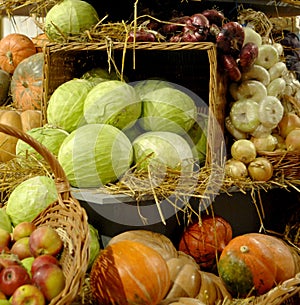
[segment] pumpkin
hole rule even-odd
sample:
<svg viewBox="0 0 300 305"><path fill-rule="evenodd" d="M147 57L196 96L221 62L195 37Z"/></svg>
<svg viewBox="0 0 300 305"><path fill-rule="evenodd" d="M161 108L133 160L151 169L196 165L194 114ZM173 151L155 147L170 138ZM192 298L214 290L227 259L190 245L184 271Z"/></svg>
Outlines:
<svg viewBox="0 0 300 305"><path fill-rule="evenodd" d="M172 242L169 238L162 234L157 232L153 232L148 230L129 230L131 231L126 231L119 234L111 238L109 242L110 245L116 242L123 240L131 240L140 242L150 247L159 252L166 261L171 258L178 256L177 251Z"/></svg>
<svg viewBox="0 0 300 305"><path fill-rule="evenodd" d="M8 98L8 95L10 86L11 78L10 74L3 70L0 70L0 105L4 105L6 102Z"/></svg>
<svg viewBox="0 0 300 305"><path fill-rule="evenodd" d="M36 53L36 49L34 44L30 38L23 34L17 33L9 34L0 40L0 68L8 73L13 74L16 68L19 64L22 61L26 58Z"/></svg>
<svg viewBox="0 0 300 305"><path fill-rule="evenodd" d="M184 252L192 256L200 266L201 269L205 269L209 270L213 267L216 261L216 257L221 253L225 246L232 238L232 228L229 222L220 216L214 216L206 215L201 218L201 223L197 222L189 224L183 233L179 243L179 250Z"/></svg>
<svg viewBox="0 0 300 305"><path fill-rule="evenodd" d="M27 113L27 111L20 113L15 110L8 110L4 109L0 111L0 123L8 125L14 127L18 128L26 132L30 126L36 126L41 124L41 112L37 111ZM3 133L0 133L0 161L5 162L10 160L15 157L16 153L16 146L18 139L14 137L7 135Z"/></svg>
<svg viewBox="0 0 300 305"><path fill-rule="evenodd" d="M29 110L22 111L20 114L20 116L22 124L22 130L25 132L35 128L43 126L42 125L42 114L40 110L33 110L29 109Z"/></svg>
<svg viewBox="0 0 300 305"><path fill-rule="evenodd" d="M45 33L41 33L39 34L35 37L32 38L33 43L34 43L36 48L36 52L43 52L43 49L45 45L49 42L49 40L46 34Z"/></svg>
<svg viewBox="0 0 300 305"><path fill-rule="evenodd" d="M205 303L195 298L185 297L181 297L177 298L170 298L166 299L159 303L159 305L207 305L207 303Z"/></svg>
<svg viewBox="0 0 300 305"><path fill-rule="evenodd" d="M44 57L43 53L37 53L23 60L18 66L14 72L12 77L11 84L11 91L14 108L24 111L29 109L34 110L41 110L42 95L43 89L42 85L43 81L43 73Z"/></svg>
<svg viewBox="0 0 300 305"><path fill-rule="evenodd" d="M170 286L170 276L166 261L163 258L157 251L139 242L128 240L123 240L107 246L101 251L93 263L90 275L90 284L92 296L95 303L103 305L114 304L125 305L129 304L142 305L156 305L164 298Z"/></svg>
<svg viewBox="0 0 300 305"><path fill-rule="evenodd" d="M257 295L264 294L277 284L295 275L296 269L294 258L288 246L281 240L273 236L257 233L247 233L233 238L224 249L221 254L218 264L218 271L227 288L232 295L236 297L244 297L252 294Z"/></svg>

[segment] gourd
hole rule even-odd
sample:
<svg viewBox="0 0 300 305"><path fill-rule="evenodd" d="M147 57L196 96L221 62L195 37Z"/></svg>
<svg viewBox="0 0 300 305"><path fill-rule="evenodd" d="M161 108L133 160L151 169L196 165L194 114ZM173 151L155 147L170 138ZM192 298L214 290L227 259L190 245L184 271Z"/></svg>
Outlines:
<svg viewBox="0 0 300 305"><path fill-rule="evenodd" d="M227 288L232 295L236 297L244 297L251 294L258 295L264 294L277 284L294 276L296 272L295 260L292 253L287 245L281 239L269 235L257 233L248 233L236 237L231 240L224 249L221 254L218 265L219 276L224 282Z"/></svg>
<svg viewBox="0 0 300 305"><path fill-rule="evenodd" d="M0 105L4 105L7 100L10 86L11 79L11 75L5 71L4 70L0 70Z"/></svg>
<svg viewBox="0 0 300 305"><path fill-rule="evenodd" d="M18 66L14 72L12 77L11 84L11 91L13 103L14 107L19 110L24 111L29 109L34 110L41 110L42 95L43 89L42 85L43 77L44 53L37 53L23 60Z"/></svg>
<svg viewBox="0 0 300 305"><path fill-rule="evenodd" d="M103 249L93 263L90 275L90 285L93 299L95 303L103 305L115 304L157 305L164 297L170 286L170 274L166 262L160 254L155 250L139 242L128 240L123 240L107 246Z"/></svg>
<svg viewBox="0 0 300 305"><path fill-rule="evenodd" d="M179 250L184 252L192 256L200 266L201 269L205 269L210 270L214 266L216 259L222 251L227 243L232 239L232 228L229 222L220 216L215 216L205 215L201 217L200 224L199 221L189 224L183 233L179 243Z"/></svg>
<svg viewBox="0 0 300 305"><path fill-rule="evenodd" d="M178 257L177 251L172 242L169 238L162 234L157 232L153 232L148 230L129 230L131 231L126 231L119 234L113 237L109 242L110 245L116 242L123 240L131 240L140 242L150 247L159 252L166 261L174 257Z"/></svg>
<svg viewBox="0 0 300 305"><path fill-rule="evenodd" d="M25 35L18 33L9 34L0 40L0 68L8 73L13 74L16 68L19 64L22 61L26 58L36 53L36 49L34 44L30 38Z"/></svg>
<svg viewBox="0 0 300 305"><path fill-rule="evenodd" d="M26 131L30 128L35 126L37 127L41 125L41 115L40 111L36 111L27 113L27 111L21 113L15 110L8 110L0 110L0 123L8 125L14 127L18 128L21 130ZM18 139L14 137L7 135L3 133L0 133L0 162L5 162L10 160L15 157L16 153L16 146Z"/></svg>

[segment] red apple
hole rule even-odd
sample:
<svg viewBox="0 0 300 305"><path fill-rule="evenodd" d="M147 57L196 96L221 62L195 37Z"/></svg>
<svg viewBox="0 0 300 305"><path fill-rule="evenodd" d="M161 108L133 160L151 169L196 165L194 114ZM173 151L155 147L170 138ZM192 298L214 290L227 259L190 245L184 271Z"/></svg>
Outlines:
<svg viewBox="0 0 300 305"><path fill-rule="evenodd" d="M59 254L62 249L63 245L63 242L59 235L55 229L49 226L41 226L32 232L29 238L29 245L31 252L34 257L36 257L43 254L49 254L54 256L58 254Z"/></svg>
<svg viewBox="0 0 300 305"><path fill-rule="evenodd" d="M35 286L30 284L26 284L17 288L13 294L11 300L11 304L14 305L45 305L46 303L43 293Z"/></svg>
<svg viewBox="0 0 300 305"><path fill-rule="evenodd" d="M21 222L14 227L12 235L14 241L16 241L24 237L29 237L34 230L36 229L36 225L34 223L30 222Z"/></svg>
<svg viewBox="0 0 300 305"><path fill-rule="evenodd" d="M31 274L33 275L39 267L45 264L55 264L59 266L60 266L60 264L57 258L54 256L48 254L44 254L44 255L37 256L34 260L31 266Z"/></svg>
<svg viewBox="0 0 300 305"><path fill-rule="evenodd" d="M9 247L9 246L11 242L11 234L7 231L1 228L0 229L0 246L3 247Z"/></svg>
<svg viewBox="0 0 300 305"><path fill-rule="evenodd" d="M13 265L5 268L0 272L0 290L7 296L11 296L16 289L20 286L25 284L29 284L31 281L30 275L24 267L19 265Z"/></svg>
<svg viewBox="0 0 300 305"><path fill-rule="evenodd" d="M5 268L12 265L20 265L20 261L18 257L15 255L8 252L2 252L0 255L0 271L4 268Z"/></svg>
<svg viewBox="0 0 300 305"><path fill-rule="evenodd" d="M10 250L12 251L10 252L18 256L20 260L32 256L29 246L29 237L23 237L15 241Z"/></svg>
<svg viewBox="0 0 300 305"><path fill-rule="evenodd" d="M54 264L44 264L39 267L32 276L32 280L35 285L41 290L44 296L47 301L50 301L55 297L64 289L65 285L65 277L62 270L58 265Z"/></svg>

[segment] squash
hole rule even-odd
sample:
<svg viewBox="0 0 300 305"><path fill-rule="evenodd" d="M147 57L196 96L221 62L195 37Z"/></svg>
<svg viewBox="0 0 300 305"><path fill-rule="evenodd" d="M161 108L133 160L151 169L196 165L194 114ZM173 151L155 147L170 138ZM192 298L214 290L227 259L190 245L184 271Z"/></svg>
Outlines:
<svg viewBox="0 0 300 305"><path fill-rule="evenodd" d="M122 305L132 304L139 305L156 305L164 298L170 286L170 276L166 261L163 258L157 251L139 242L130 240L123 240L107 246L101 251L93 263L90 275L90 284L92 296L95 303L101 305L117 304Z"/></svg>
<svg viewBox="0 0 300 305"><path fill-rule="evenodd" d="M26 58L36 53L36 49L34 44L30 38L25 35L18 33L9 34L0 40L0 68L10 74L13 74L16 68L19 64L22 61Z"/></svg>
<svg viewBox="0 0 300 305"><path fill-rule="evenodd" d="M10 88L11 76L10 74L3 70L0 70L0 105L4 105L6 102L8 98L9 88Z"/></svg>
<svg viewBox="0 0 300 305"><path fill-rule="evenodd" d="M172 242L169 238L162 234L157 232L153 232L148 230L140 230L132 230L123 232L113 237L109 242L110 245L116 242L123 240L131 240L140 242L150 247L159 252L166 261L174 257L178 257L177 251Z"/></svg>
<svg viewBox="0 0 300 305"><path fill-rule="evenodd" d="M296 269L294 258L288 246L281 240L273 236L257 233L247 233L233 238L224 249L221 254L218 264L218 269L219 275L224 282L227 288L232 295L236 297L244 297L250 295L261 295L267 292L277 284L295 275Z"/></svg>
<svg viewBox="0 0 300 305"><path fill-rule="evenodd" d="M41 111L25 111L21 113L15 110L2 109L0 112L0 123L15 127L26 132L30 128L34 126L39 127L41 124ZM0 162L5 162L10 160L15 157L16 153L16 146L18 139L14 137L7 135L3 133L0 133Z"/></svg>
<svg viewBox="0 0 300 305"><path fill-rule="evenodd" d="M49 40L46 34L45 33L41 33L39 34L35 37L32 38L33 43L34 43L36 48L36 52L43 52L43 49L45 46L49 41Z"/></svg>
<svg viewBox="0 0 300 305"><path fill-rule="evenodd" d="M205 303L199 300L199 299L187 297L181 297L177 298L169 298L164 300L157 305L207 305L207 303Z"/></svg>
<svg viewBox="0 0 300 305"><path fill-rule="evenodd" d="M41 110L42 97L43 87L43 77L44 53L37 53L23 60L18 66L14 72L12 77L11 84L11 93L14 107L19 110L24 111L29 109L34 110Z"/></svg>
<svg viewBox="0 0 300 305"><path fill-rule="evenodd" d="M201 222L196 222L189 224L183 233L179 243L179 250L184 252L192 256L200 266L201 269L205 269L210 270L214 265L216 261L216 257L221 253L225 246L232 238L232 228L229 222L220 216L212 216L206 215L201 217Z"/></svg>

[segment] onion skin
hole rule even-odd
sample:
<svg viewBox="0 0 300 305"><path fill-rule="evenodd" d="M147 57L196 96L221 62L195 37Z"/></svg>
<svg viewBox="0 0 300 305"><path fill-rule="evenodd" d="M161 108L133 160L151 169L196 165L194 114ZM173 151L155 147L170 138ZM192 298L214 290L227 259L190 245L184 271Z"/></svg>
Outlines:
<svg viewBox="0 0 300 305"><path fill-rule="evenodd" d="M231 147L231 154L234 159L241 161L246 164L248 164L254 160L257 156L257 154L256 149L254 143L249 140L245 139L241 139L234 142Z"/></svg>
<svg viewBox="0 0 300 305"><path fill-rule="evenodd" d="M225 171L226 175L234 179L240 179L245 178L248 176L248 172L247 167L242 161L236 160L232 158L232 159L227 160L225 164Z"/></svg>
<svg viewBox="0 0 300 305"><path fill-rule="evenodd" d="M244 69L248 69L253 66L254 63L258 55L258 47L255 43L249 42L242 47L239 58L239 62L240 66Z"/></svg>
<svg viewBox="0 0 300 305"><path fill-rule="evenodd" d="M183 27L183 26L192 24L191 23L191 18L188 16L184 16L180 17L175 17L169 20L170 23L168 24L164 24L162 27L162 32L165 34L172 34L178 31L181 31Z"/></svg>
<svg viewBox="0 0 300 305"><path fill-rule="evenodd" d="M146 31L144 30L137 30L135 34L134 31L132 31L129 33L128 42L133 42L134 40L134 35L135 37L135 41L140 42L152 42L156 41L156 38L154 34Z"/></svg>
<svg viewBox="0 0 300 305"><path fill-rule="evenodd" d="M207 9L202 12L202 13L209 21L209 22L211 25L214 24L218 26L219 27L221 27L225 19L224 14L222 12L215 9Z"/></svg>
<svg viewBox="0 0 300 305"><path fill-rule="evenodd" d="M241 79L242 75L237 63L233 56L232 56L228 54L222 54L221 57L221 62L224 69L231 81L237 82Z"/></svg>
<svg viewBox="0 0 300 305"><path fill-rule="evenodd" d="M216 41L217 47L219 50L225 54L230 54L234 56L234 57L238 57L242 48L245 36L243 28L238 22L228 22L223 25L220 32L217 37Z"/></svg>
<svg viewBox="0 0 300 305"><path fill-rule="evenodd" d="M299 152L300 152L300 128L296 128L289 132L285 140L286 147L288 151Z"/></svg>
<svg viewBox="0 0 300 305"><path fill-rule="evenodd" d="M279 134L284 138L289 134L289 132L296 128L300 128L300 117L294 113L290 112L285 114L284 114L282 119L281 120L278 125L279 130Z"/></svg>

